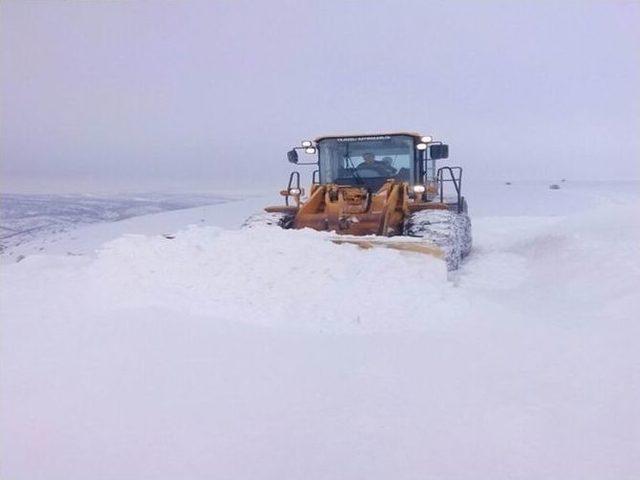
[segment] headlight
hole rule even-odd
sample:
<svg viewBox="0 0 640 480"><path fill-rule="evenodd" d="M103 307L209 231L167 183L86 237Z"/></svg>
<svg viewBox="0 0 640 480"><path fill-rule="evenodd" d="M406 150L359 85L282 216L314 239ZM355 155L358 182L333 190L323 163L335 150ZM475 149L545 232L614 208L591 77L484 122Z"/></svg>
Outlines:
<svg viewBox="0 0 640 480"><path fill-rule="evenodd" d="M314 154L316 153L316 149L313 147L309 147L305 148L305 153L310 154Z"/></svg>
<svg viewBox="0 0 640 480"><path fill-rule="evenodd" d="M297 188L293 188L289 189L289 195L295 196L299 196L301 193L301 189Z"/></svg>
<svg viewBox="0 0 640 480"><path fill-rule="evenodd" d="M424 193L426 189L424 185L414 185L412 188L414 193L418 193L419 194Z"/></svg>
<svg viewBox="0 0 640 480"><path fill-rule="evenodd" d="M418 143L416 146L417 149L420 150L426 150L427 146L427 144L425 143Z"/></svg>
<svg viewBox="0 0 640 480"><path fill-rule="evenodd" d="M312 147L312 142L309 140L303 140L301 144L303 148Z"/></svg>
<svg viewBox="0 0 640 480"><path fill-rule="evenodd" d="M433 141L433 137L431 136L425 136L421 137L421 142L425 143L429 143Z"/></svg>

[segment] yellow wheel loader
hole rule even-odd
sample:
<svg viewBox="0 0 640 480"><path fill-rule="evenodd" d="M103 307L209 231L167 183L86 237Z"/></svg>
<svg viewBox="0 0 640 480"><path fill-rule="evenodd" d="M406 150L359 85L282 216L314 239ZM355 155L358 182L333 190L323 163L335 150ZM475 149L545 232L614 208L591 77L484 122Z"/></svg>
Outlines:
<svg viewBox="0 0 640 480"><path fill-rule="evenodd" d="M285 205L267 207L264 212L248 219L245 225L250 228L267 225L288 229L310 228L315 230L332 232L332 240L337 243L352 243L368 249L377 246L430 254L445 260L449 270L457 270L461 261L471 250L471 225L468 215L467 203L461 192L462 168L448 166L436 167L436 161L448 158L448 145L415 133L392 133L386 134L318 137L315 141L306 141L288 152L288 161L297 165L316 165L307 197L300 183L300 174L296 170L290 174L288 187L280 192L285 198ZM299 150L310 157L310 161L299 161Z"/></svg>

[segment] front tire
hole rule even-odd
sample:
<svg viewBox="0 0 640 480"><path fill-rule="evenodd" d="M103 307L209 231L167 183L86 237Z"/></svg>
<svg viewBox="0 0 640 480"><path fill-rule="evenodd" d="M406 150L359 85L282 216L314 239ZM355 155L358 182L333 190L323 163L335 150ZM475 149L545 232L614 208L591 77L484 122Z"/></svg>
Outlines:
<svg viewBox="0 0 640 480"><path fill-rule="evenodd" d="M420 237L436 245L443 251L448 270L454 270L458 269L463 258L470 253L472 246L471 221L467 213L457 213L446 210L423 210L411 214L405 223L404 235L414 237Z"/></svg>

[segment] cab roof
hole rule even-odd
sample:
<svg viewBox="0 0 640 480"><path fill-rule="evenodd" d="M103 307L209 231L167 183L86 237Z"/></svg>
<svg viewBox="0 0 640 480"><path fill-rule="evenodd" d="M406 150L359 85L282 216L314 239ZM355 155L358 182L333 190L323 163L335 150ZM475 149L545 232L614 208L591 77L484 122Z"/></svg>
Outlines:
<svg viewBox="0 0 640 480"><path fill-rule="evenodd" d="M402 135L420 138L421 134L414 132L381 132L383 133L363 134L358 134L336 135L326 135L315 138L315 143L326 139L349 138L360 138L364 140L371 138L372 139L376 139L377 137L390 136L398 136Z"/></svg>

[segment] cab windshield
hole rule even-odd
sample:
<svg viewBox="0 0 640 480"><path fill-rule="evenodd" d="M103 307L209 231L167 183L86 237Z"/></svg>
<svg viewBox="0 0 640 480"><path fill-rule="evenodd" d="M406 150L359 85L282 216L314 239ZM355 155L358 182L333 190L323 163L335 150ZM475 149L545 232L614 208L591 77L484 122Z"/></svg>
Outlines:
<svg viewBox="0 0 640 480"><path fill-rule="evenodd" d="M402 181L410 181L414 162L413 138L406 135L389 136L351 137L322 139L318 143L320 183L333 183L343 185L361 185L371 189L378 189L389 179L394 179Z"/></svg>

